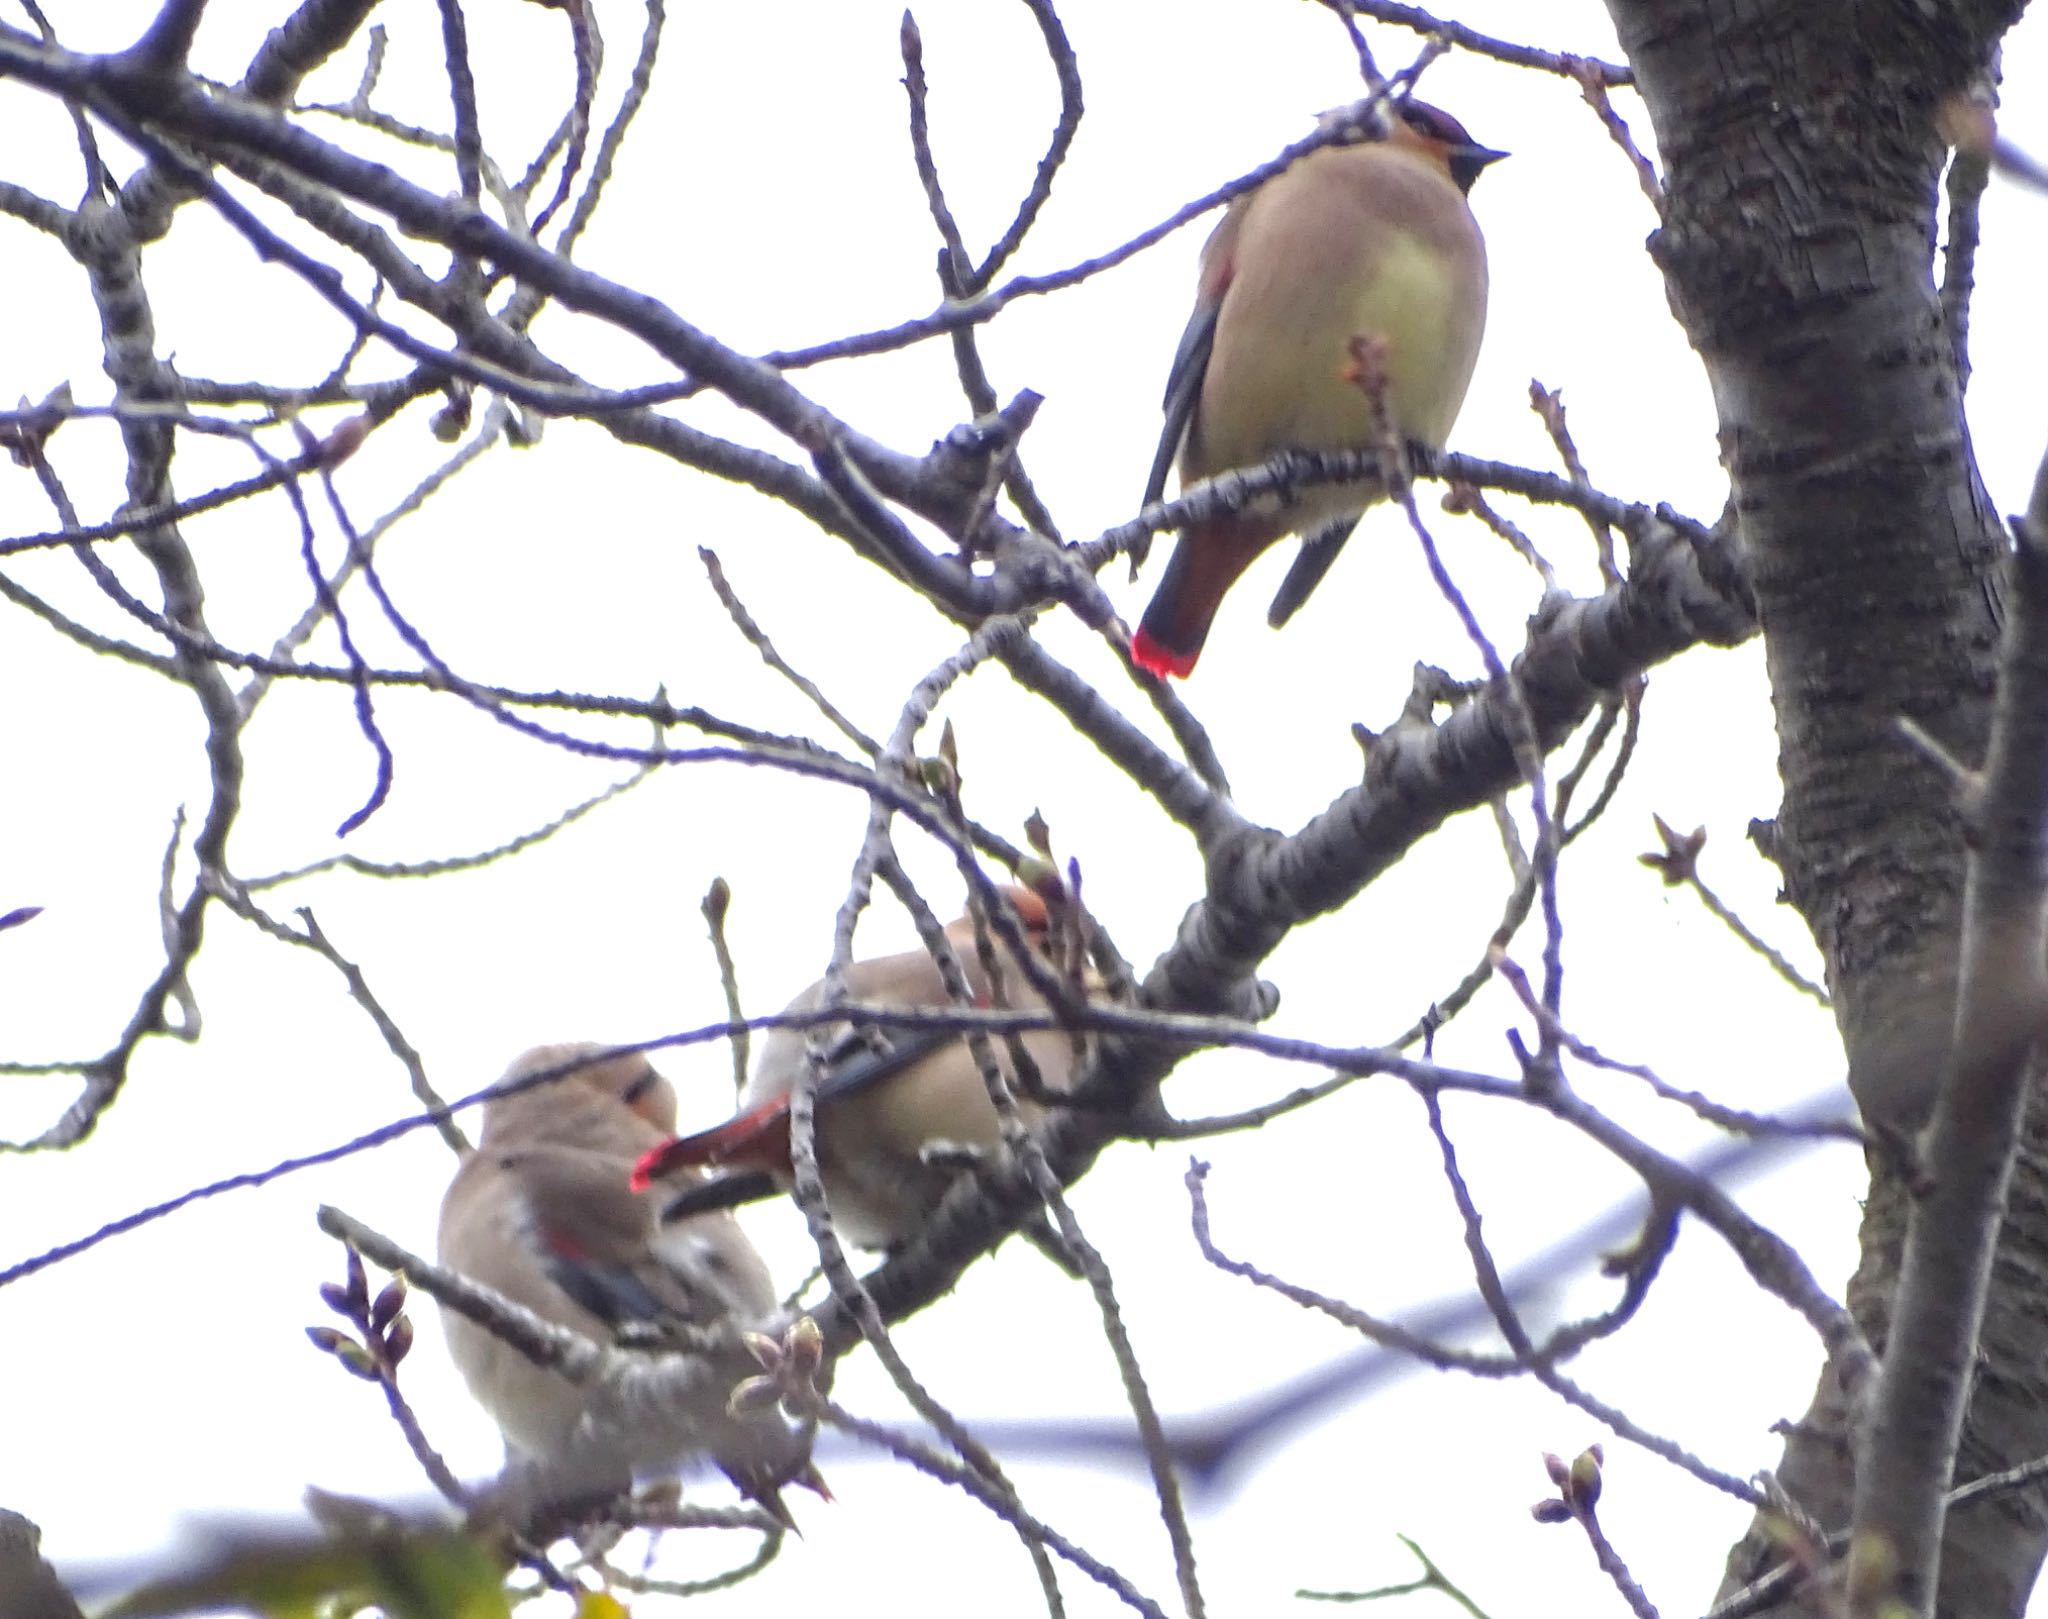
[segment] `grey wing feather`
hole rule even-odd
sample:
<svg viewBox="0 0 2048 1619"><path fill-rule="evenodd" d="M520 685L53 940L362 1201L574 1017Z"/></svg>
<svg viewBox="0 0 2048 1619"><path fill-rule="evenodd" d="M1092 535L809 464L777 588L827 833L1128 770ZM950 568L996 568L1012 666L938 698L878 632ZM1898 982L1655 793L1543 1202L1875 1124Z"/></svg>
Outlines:
<svg viewBox="0 0 2048 1619"><path fill-rule="evenodd" d="M899 1073L926 1056L960 1038L956 1030L904 1028L888 1030L879 1046L851 1029L823 1053L827 1071L821 1078L818 1093L820 1100L833 1100L865 1091Z"/></svg>
<svg viewBox="0 0 2048 1619"><path fill-rule="evenodd" d="M590 1313L614 1328L629 1322L658 1323L675 1318L674 1306L662 1299L630 1269L556 1254L548 1257L544 1267L555 1284Z"/></svg>
<svg viewBox="0 0 2048 1619"><path fill-rule="evenodd" d="M1164 421L1142 504L1149 505L1161 501L1167 474L1184 441L1196 407L1211 352L1220 303L1198 305L1185 328L1173 360L1163 401Z"/></svg>
<svg viewBox="0 0 2048 1619"><path fill-rule="evenodd" d="M1165 418L1141 505L1149 506L1162 500L1166 477L1187 436L1196 409L1213 344L1219 304L1210 303L1198 305L1185 328L1172 364L1163 403ZM1132 546L1130 577L1135 580L1149 553L1152 536L1146 535Z"/></svg>

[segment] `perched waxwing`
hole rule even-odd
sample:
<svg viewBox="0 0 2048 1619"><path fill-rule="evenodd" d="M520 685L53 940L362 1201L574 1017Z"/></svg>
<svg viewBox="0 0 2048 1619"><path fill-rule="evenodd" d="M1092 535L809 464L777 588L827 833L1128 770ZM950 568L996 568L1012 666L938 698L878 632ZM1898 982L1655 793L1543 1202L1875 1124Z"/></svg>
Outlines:
<svg viewBox="0 0 2048 1619"><path fill-rule="evenodd" d="M862 1247L891 1248L912 1237L962 1167L997 1151L1001 1142L999 1118L965 1036L941 1030L832 1023L807 1029L781 1026L769 1032L735 1118L703 1133L672 1141L641 1160L634 1185L644 1186L682 1166L718 1167L725 1175L684 1192L669 1204L670 1214L740 1202L789 1188L791 1173L789 1094L817 1042L815 1143L826 1200L840 1237ZM922 949L853 963L843 979L849 1000L905 1009L953 1009L934 957ZM1044 1089L1063 1093L1073 1082L1077 1053L1071 1032L1047 1028L1018 1036ZM944 929L979 1006L995 1004L969 916ZM1040 959L1051 961L1051 918L1044 898L1026 888L1004 889ZM1001 1005L1034 1011L1048 1005L1015 958L1001 948ZM1044 1111L1023 1092L1006 1038L990 1044L1024 1121L1036 1122ZM800 994L787 1010L800 1015L823 1006L827 987L821 980ZM1091 973L1082 989L1100 989Z"/></svg>
<svg viewBox="0 0 2048 1619"><path fill-rule="evenodd" d="M624 1327L708 1326L729 1317L751 1326L770 1314L778 1300L765 1264L730 1215L716 1212L664 1224L655 1198L628 1185L636 1161L675 1132L676 1100L670 1084L639 1054L604 1055L604 1047L580 1044L539 1047L518 1058L484 1109L480 1142L458 1169L441 1208L438 1246L441 1263L549 1320L606 1344ZM585 1420L591 1394L466 1318L446 1309L441 1315L452 1356L467 1385L504 1434L509 1457L538 1472L547 1498L564 1501L614 1493L640 1474L672 1474L689 1455L708 1452L739 1488L788 1523L776 1486L793 1474L816 1488L816 1476L790 1461L779 1424L745 1424L724 1411L725 1391L715 1391L706 1407L624 1432ZM559 1080L512 1090L524 1079L569 1069Z"/></svg>
<svg viewBox="0 0 2048 1619"><path fill-rule="evenodd" d="M1147 505L1162 498L1167 471L1177 456L1182 487L1233 469L1254 467L1285 449L1363 450L1378 443L1373 410L1351 349L1355 338L1376 344L1391 429L1404 441L1441 450L1462 404L1482 339L1488 286L1484 243L1465 196L1483 167L1506 154L1477 145L1455 119L1424 103L1403 99L1384 106L1384 125L1358 118L1360 139L1316 149L1231 206L1203 249L1197 302L1172 364L1165 399L1165 425L1144 498ZM1268 614L1276 628L1307 600L1378 488L1367 482L1305 489L1295 498L1197 522L1183 533L1131 645L1134 662L1160 677L1190 674L1224 594L1256 557L1284 535L1302 533L1305 541Z"/></svg>

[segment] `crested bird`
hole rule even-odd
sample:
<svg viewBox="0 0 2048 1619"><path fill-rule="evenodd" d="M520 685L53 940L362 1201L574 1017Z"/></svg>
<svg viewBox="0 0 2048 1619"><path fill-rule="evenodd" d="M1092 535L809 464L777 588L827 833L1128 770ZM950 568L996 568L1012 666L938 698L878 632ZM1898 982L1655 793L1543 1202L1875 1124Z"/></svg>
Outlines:
<svg viewBox="0 0 2048 1619"><path fill-rule="evenodd" d="M1439 451L1447 440L1472 376L1484 328L1488 285L1484 243L1466 196L1482 169L1506 154L1477 144L1457 120L1429 104L1402 98L1361 119L1351 107L1324 118L1351 120L1359 138L1318 148L1231 205L1203 248L1196 305L1174 357L1164 400L1165 423L1144 496L1146 505L1162 499L1167 471L1177 458L1182 488L1232 469L1256 466L1282 450L1367 450L1379 443L1375 408L1351 355L1358 341L1374 345L1386 422L1401 440ZM1268 623L1282 626L1316 588L1365 507L1383 495L1376 479L1307 489L1192 524L1183 532L1132 641L1132 660L1154 675L1184 677L1192 671L1224 594L1259 554L1286 534L1303 534L1303 545L1273 601Z"/></svg>
<svg viewBox="0 0 2048 1619"><path fill-rule="evenodd" d="M654 1198L630 1189L635 1161L676 1129L675 1091L642 1055L574 1043L536 1048L517 1059L484 1109L479 1145L460 1166L442 1202L438 1246L441 1263L555 1324L607 1345L623 1327L648 1332L734 1320L753 1327L773 1312L778 1298L765 1264L729 1213L714 1212L664 1224ZM619 1492L638 1474L673 1473L693 1453L708 1452L741 1492L789 1525L777 1486L791 1480L821 1487L779 1422L739 1420L724 1409L728 1389L706 1387L700 1407L664 1412L644 1422L620 1423L595 1409L603 1391L577 1386L477 1323L444 1308L442 1317L451 1355L470 1390L503 1432L509 1457L537 1478L536 1489L550 1501L571 1502ZM555 1070L562 1078L532 1084Z"/></svg>
<svg viewBox="0 0 2048 1619"><path fill-rule="evenodd" d="M791 1181L790 1093L816 1042L815 1145L825 1198L839 1235L860 1247L891 1249L912 1237L960 1170L996 1151L1002 1142L998 1114L966 1036L956 1030L868 1024L852 1019L812 1029L784 1026L770 1030L733 1120L666 1144L642 1158L633 1183L646 1187L680 1166L701 1166L724 1172L672 1201L671 1214L747 1201L788 1189ZM922 950L853 962L843 978L848 998L901 1010L957 1011L932 954ZM1062 1029L1040 1029L1016 1035L1044 1091L1067 1091L1076 1073L1076 1037ZM977 949L974 920L967 915L944 929L978 1006L991 1005L994 991ZM1053 918L1043 897L1027 888L1004 889L1035 953L1050 961ZM1048 1005L1011 952L999 944L1003 1006L1036 1011ZM1024 1091L1007 1037L991 1035L990 1048L1024 1122L1033 1124L1045 1110ZM799 1015L824 1007L827 985L822 980L803 991L786 1010ZM1101 983L1089 973L1081 989L1099 991Z"/></svg>

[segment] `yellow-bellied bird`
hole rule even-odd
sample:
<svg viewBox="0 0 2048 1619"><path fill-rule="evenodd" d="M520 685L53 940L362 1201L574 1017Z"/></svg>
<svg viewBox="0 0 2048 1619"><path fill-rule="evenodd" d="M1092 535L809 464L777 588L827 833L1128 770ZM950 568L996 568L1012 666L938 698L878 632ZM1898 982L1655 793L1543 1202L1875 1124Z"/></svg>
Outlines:
<svg viewBox="0 0 2048 1619"><path fill-rule="evenodd" d="M1383 367L1384 406L1394 432L1406 441L1441 450L1463 402L1483 335L1488 287L1484 242L1465 198L1482 168L1506 154L1475 144L1461 124L1433 106L1407 99L1384 106L1384 131L1361 119L1361 139L1313 151L1232 205L1203 250L1197 303L1174 358L1165 398L1166 423L1145 493L1147 505L1161 499L1168 467L1178 456L1181 485L1260 463L1284 449L1369 450L1376 442L1373 408L1355 373L1353 339L1376 342ZM1260 553L1287 533L1305 540L1268 613L1275 628L1291 617L1321 580L1364 507L1380 496L1375 481L1304 489L1298 498L1208 519L1185 530L1133 639L1133 661L1162 678L1191 673L1224 593Z"/></svg>
<svg viewBox="0 0 2048 1619"><path fill-rule="evenodd" d="M966 1038L956 1031L834 1022L817 1029L778 1027L770 1032L732 1121L668 1144L642 1159L634 1184L643 1187L681 1165L711 1166L726 1173L674 1199L670 1213L747 1201L788 1188L791 1176L789 1098L813 1037L820 1041L814 1139L826 1201L841 1238L867 1248L893 1248L913 1236L961 1167L997 1150L1001 1140L998 1116ZM907 1010L955 1011L933 956L921 950L852 963L843 980L851 1000ZM1071 1032L1049 1028L1018 1036L1044 1089L1061 1093L1071 1087L1077 1054ZM972 918L962 917L944 930L979 1006L991 1005L992 989L979 957ZM1026 888L1004 889L1036 953L1050 960L1052 920L1044 898ZM1002 949L1002 1005L1035 1011L1048 1004L1006 949ZM1006 1038L992 1036L992 1051L1025 1121L1036 1122L1044 1110L1022 1093ZM800 1015L823 1005L823 981L801 993L787 1011ZM1091 973L1081 988L1100 991Z"/></svg>
<svg viewBox="0 0 2048 1619"><path fill-rule="evenodd" d="M728 1317L754 1327L773 1311L778 1299L764 1262L729 1214L711 1213L664 1225L655 1198L634 1193L628 1182L637 1159L675 1132L676 1100L670 1084L639 1054L606 1055L599 1045L539 1047L519 1057L501 1083L506 1091L485 1103L479 1147L462 1162L444 1198L439 1223L440 1262L558 1325L608 1345L620 1327L708 1326ZM663 1421L631 1426L587 1420L593 1391L576 1385L465 1317L442 1310L451 1355L472 1393L502 1430L510 1457L536 1469L544 1498L569 1502L624 1489L636 1474L673 1473L690 1454L708 1452L742 1492L788 1523L776 1486L792 1477L816 1485L799 1455L792 1462L780 1424L733 1419L723 1408L728 1390L710 1389L702 1411L663 1412ZM519 1081L570 1069L561 1079L516 1090Z"/></svg>

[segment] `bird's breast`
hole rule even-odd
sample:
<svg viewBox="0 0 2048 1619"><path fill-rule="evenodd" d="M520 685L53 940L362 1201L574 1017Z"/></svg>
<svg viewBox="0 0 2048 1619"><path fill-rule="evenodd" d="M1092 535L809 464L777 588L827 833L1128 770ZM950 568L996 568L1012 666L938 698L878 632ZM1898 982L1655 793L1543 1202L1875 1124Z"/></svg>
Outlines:
<svg viewBox="0 0 2048 1619"><path fill-rule="evenodd" d="M1363 448L1373 442L1372 412L1351 355L1354 338L1373 339L1384 368L1384 401L1400 437L1440 447L1450 434L1476 363L1487 308L1484 247L1463 197L1448 180L1419 164L1385 161L1361 168L1351 154L1336 152L1337 163L1282 176L1247 215L1236 246L1185 470L1196 477L1258 462L1285 448Z"/></svg>

